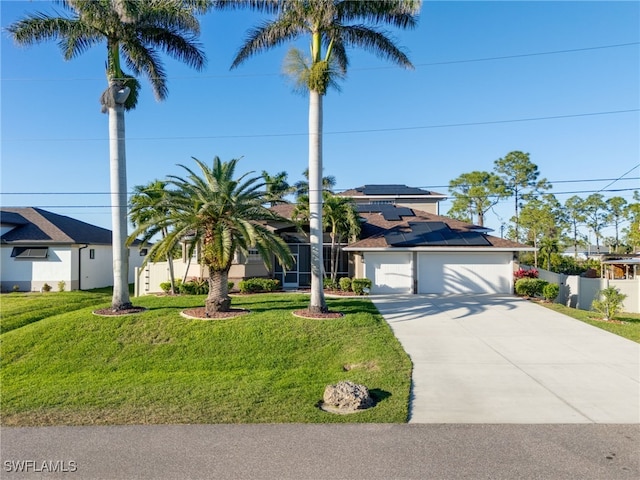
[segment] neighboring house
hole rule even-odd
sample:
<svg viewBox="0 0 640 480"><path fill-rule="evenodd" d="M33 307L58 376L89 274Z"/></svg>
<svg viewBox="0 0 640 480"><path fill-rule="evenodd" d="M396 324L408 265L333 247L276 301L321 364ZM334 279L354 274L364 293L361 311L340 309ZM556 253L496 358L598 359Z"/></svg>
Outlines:
<svg viewBox="0 0 640 480"><path fill-rule="evenodd" d="M591 258L598 260L605 255L610 254L610 247L600 245L598 253L598 247L595 245L590 245L588 246L579 246L577 252L577 258L576 256L576 252L574 247L568 248L561 253L562 256L574 258L574 257L578 260L587 260Z"/></svg>
<svg viewBox="0 0 640 480"><path fill-rule="evenodd" d="M353 198L362 222L360 239L354 243L341 245L338 277L369 278L372 282L371 294L398 293L431 293L438 294L461 293L512 293L514 284L513 272L517 269L514 259L520 251L535 251L532 247L489 235L487 229L438 215L437 201L446 198L442 195L401 185L368 185L341 193ZM254 276L266 276L278 279L285 288L307 288L311 281L311 264L308 232L299 230L293 221L269 224L271 229L281 235L291 249L296 263L286 271L276 262L273 271L268 271L255 251L246 258L239 255L229 274L229 280L235 281ZM166 266L158 265L160 281L148 266L143 292L152 292L160 290L156 285L167 280ZM285 218L292 219L295 205L283 204L271 208ZM330 237L325 234L324 241L325 270L329 271ZM194 260L187 277L206 275ZM181 279L183 270L177 268L175 275ZM429 210L418 209L417 204Z"/></svg>
<svg viewBox="0 0 640 480"><path fill-rule="evenodd" d="M613 280L618 280L637 279L640 268L640 255L636 254L606 254L601 256L601 278Z"/></svg>
<svg viewBox="0 0 640 480"><path fill-rule="evenodd" d="M58 289L59 282L64 282L65 290L83 290L113 285L112 231L65 216L60 215L37 208L6 208L0 209L0 287L2 291L11 291L16 288L22 291L40 291L46 282L54 291ZM134 282L134 269L142 264L147 249L140 249L137 244L130 247L129 268L129 282Z"/></svg>

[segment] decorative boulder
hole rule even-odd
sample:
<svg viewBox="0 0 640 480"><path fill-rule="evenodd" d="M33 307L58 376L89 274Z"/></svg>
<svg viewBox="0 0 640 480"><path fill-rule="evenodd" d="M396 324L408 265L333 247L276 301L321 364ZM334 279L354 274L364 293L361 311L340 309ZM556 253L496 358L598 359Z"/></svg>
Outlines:
<svg viewBox="0 0 640 480"><path fill-rule="evenodd" d="M328 385L325 389L323 401L325 407L332 408L344 411L352 411L369 408L375 404L366 386L357 384L350 381L342 381L335 385Z"/></svg>

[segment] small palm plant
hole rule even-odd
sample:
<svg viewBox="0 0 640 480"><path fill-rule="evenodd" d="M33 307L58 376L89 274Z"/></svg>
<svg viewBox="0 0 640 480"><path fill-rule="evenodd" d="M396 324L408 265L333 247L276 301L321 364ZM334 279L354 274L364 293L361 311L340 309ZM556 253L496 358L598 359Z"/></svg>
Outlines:
<svg viewBox="0 0 640 480"><path fill-rule="evenodd" d="M627 296L627 295L621 293L614 287L609 287L600 291L598 299L594 300L592 303L592 309L602 315L604 320L610 320L614 319L616 315L622 311L623 303Z"/></svg>
<svg viewBox="0 0 640 480"><path fill-rule="evenodd" d="M201 245L201 262L208 270L209 291L205 307L207 316L214 316L216 312L230 311L231 299L228 294L228 274L237 250L247 254L249 248L256 248L269 268L274 256L286 267L292 266L293 259L287 244L276 234L267 228L266 221L287 221L265 207L265 184L257 177L248 177L249 173L234 179L238 158L225 163L215 156L212 169L199 160L194 158L200 170L200 174L182 165L188 174L186 178L168 175L166 195L155 206L155 213L139 224L127 241L133 242L138 235L146 242L164 231L166 235L151 247L147 259L153 261L162 260L185 238L190 238L189 257L193 254L197 245Z"/></svg>

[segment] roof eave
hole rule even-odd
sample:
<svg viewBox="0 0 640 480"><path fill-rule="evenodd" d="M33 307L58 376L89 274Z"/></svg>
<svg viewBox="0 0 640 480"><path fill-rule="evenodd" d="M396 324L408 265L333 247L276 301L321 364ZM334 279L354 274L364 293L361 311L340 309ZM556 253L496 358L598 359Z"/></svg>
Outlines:
<svg viewBox="0 0 640 480"><path fill-rule="evenodd" d="M458 252L464 251L465 252L532 252L536 250L534 247L500 247L486 246L482 247L462 246L416 246L412 247L347 247L343 248L344 251L355 252L396 252L400 251L433 252L441 252L445 251L449 252L453 251Z"/></svg>

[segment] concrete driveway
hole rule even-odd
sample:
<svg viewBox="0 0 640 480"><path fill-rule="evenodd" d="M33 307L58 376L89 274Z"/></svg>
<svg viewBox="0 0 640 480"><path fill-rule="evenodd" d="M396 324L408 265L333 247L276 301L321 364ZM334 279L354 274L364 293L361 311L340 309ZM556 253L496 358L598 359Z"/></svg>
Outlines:
<svg viewBox="0 0 640 480"><path fill-rule="evenodd" d="M370 297L387 321L413 361L413 378L410 423L520 423L524 424L591 423L640 423L640 345L636 343L514 296L504 295L448 296L418 295Z"/></svg>

